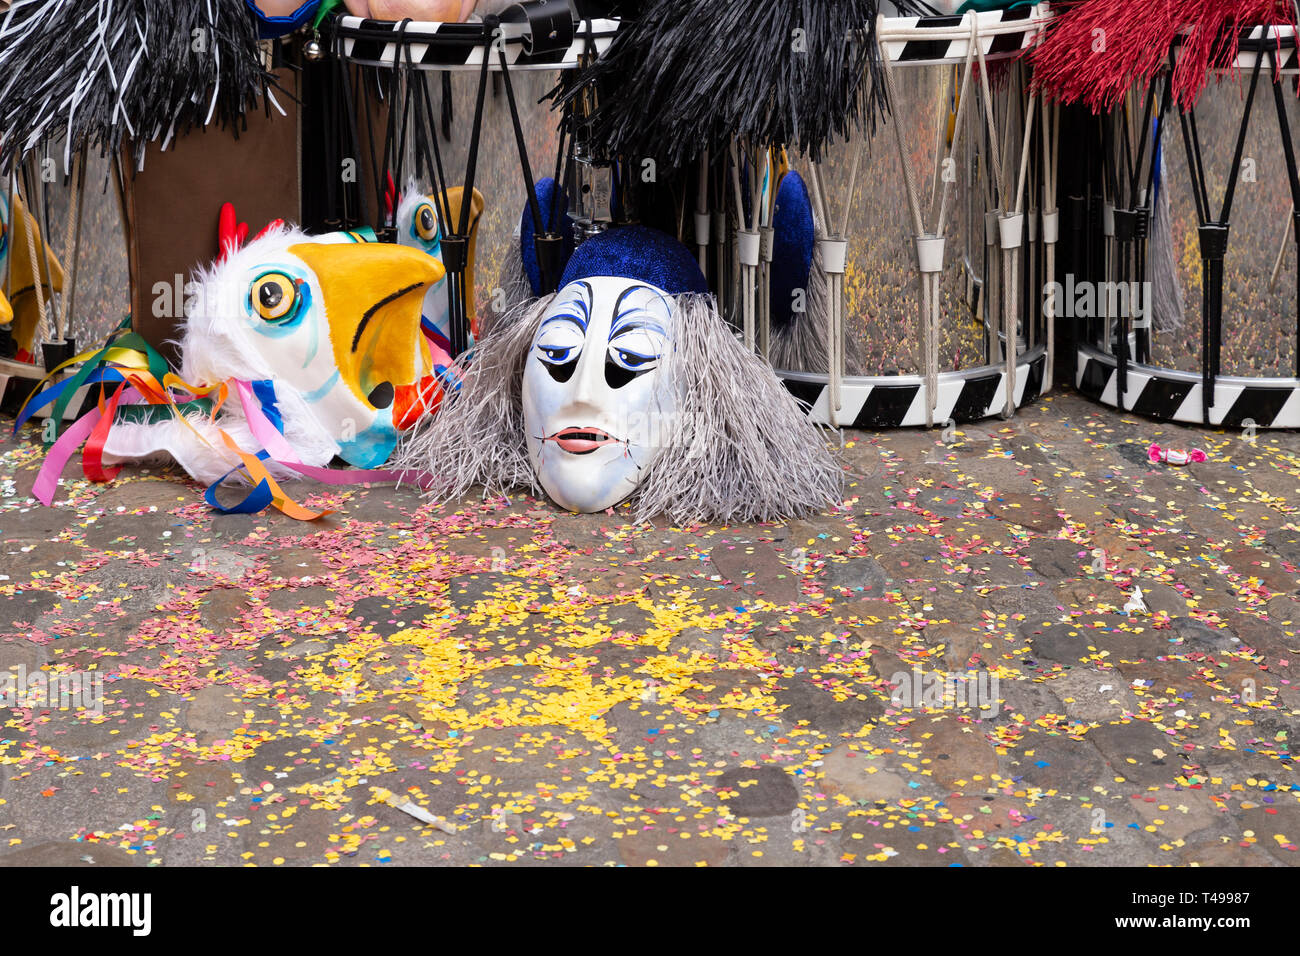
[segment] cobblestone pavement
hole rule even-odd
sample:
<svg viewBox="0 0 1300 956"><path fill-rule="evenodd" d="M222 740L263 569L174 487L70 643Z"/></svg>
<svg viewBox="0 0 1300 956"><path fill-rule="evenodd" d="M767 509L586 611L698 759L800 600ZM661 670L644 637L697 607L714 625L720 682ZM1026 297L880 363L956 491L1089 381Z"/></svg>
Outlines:
<svg viewBox="0 0 1300 956"><path fill-rule="evenodd" d="M842 508L805 521L725 527L630 526L617 515L568 516L534 499L426 503L408 488L320 489L306 500L339 509L316 524L211 513L193 483L166 473L127 469L109 486L90 486L70 464L54 509L28 498L41 449L8 436L0 447L0 667L26 683L0 715L0 864L258 864L908 865L1295 864L1300 832L1292 758L1300 746L1300 580L1300 435L1203 433L1123 417L1060 395L1005 421L966 427L945 443L938 432L848 433L844 459L854 474ZM1210 461L1184 468L1146 465L1149 441L1208 450Z"/></svg>

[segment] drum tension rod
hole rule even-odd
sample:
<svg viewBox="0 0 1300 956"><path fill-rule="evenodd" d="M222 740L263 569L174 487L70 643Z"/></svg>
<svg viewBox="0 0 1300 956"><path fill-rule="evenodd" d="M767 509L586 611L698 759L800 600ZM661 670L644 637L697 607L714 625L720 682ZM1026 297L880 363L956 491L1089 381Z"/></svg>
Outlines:
<svg viewBox="0 0 1300 956"><path fill-rule="evenodd" d="M1120 289L1129 291L1118 296L1121 308L1115 353L1116 363L1117 406L1123 412L1127 390L1127 365L1132 360L1143 361L1149 348L1146 329L1137 335L1139 342L1136 356L1129 353L1129 335L1135 302L1140 294L1133 291L1132 283L1145 280L1145 242L1148 236L1155 168L1163 122L1169 105L1171 84L1166 82L1162 94L1154 137L1148 136L1155 100L1155 84L1148 89L1143 110L1136 159L1132 155L1126 105L1122 114L1124 164L1127 175L1127 205L1120 208L1117 177L1111 175L1111 186L1116 205L1113 211L1114 235L1117 247ZM1149 138L1153 139L1145 191L1138 192Z"/></svg>

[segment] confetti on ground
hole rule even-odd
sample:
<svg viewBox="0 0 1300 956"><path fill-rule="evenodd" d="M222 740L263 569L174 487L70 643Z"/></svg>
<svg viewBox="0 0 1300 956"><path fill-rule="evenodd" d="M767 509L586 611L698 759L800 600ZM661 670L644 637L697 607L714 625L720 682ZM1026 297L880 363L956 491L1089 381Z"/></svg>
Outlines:
<svg viewBox="0 0 1300 956"><path fill-rule="evenodd" d="M305 489L300 499L340 512L317 523L210 513L194 485L172 474L127 469L111 486L90 486L69 466L56 509L27 498L41 451L22 438L1 442L0 670L24 678L0 725L0 862L162 865L454 864L988 866L1296 863L1300 820L1293 766L1300 726L1300 435L1260 433L1255 439L1145 423L1059 395L1004 421L961 428L947 445L935 432L845 433L850 487L834 512L782 524L682 527L628 525L624 512L576 517L529 498L425 502L411 488ZM1174 470L1145 460L1150 443L1205 447L1210 460Z"/></svg>

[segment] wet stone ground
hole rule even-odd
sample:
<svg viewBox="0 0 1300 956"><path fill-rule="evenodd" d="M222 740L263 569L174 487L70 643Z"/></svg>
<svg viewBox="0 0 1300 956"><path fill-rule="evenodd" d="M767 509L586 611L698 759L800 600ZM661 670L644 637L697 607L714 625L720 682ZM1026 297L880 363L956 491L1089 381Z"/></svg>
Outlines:
<svg viewBox="0 0 1300 956"><path fill-rule="evenodd" d="M1300 805L1293 771L1300 730L1300 435L1211 433L1153 424L1058 395L1006 421L965 427L946 445L937 432L846 433L847 498L816 518L754 526L631 526L621 514L574 517L533 499L426 502L409 489L294 487L300 500L339 512L309 525L275 515L218 517L202 503L198 486L173 473L127 468L110 486L89 485L70 464L54 509L29 498L41 448L8 436L0 444L0 671L14 675L0 717L0 863L14 865L625 865L1042 866L1117 864L1289 865L1300 861ZM1145 463L1150 441L1207 450L1210 461L1182 469ZM33 694L63 679L64 701Z"/></svg>

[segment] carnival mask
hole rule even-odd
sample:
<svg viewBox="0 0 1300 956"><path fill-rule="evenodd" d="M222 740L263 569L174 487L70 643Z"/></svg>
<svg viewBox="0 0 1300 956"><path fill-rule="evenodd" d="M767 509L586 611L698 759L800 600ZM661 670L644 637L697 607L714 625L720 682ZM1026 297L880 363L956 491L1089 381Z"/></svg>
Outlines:
<svg viewBox="0 0 1300 956"><path fill-rule="evenodd" d="M767 520L817 510L839 498L843 474L816 427L766 364L740 342L717 308L693 254L672 236L641 225L615 227L584 240L568 259L557 293L525 300L497 317L477 344L463 379L444 407L405 439L395 458L402 470L429 476L428 492L454 498L481 484L491 494L519 488L545 492L560 508L597 513L626 501L635 522L666 516L673 521Z"/></svg>
<svg viewBox="0 0 1300 956"><path fill-rule="evenodd" d="M423 413L419 385L432 369L419 329L420 305L427 288L440 281L444 272L437 261L419 251L389 244L362 242L346 232L313 237L282 228L229 253L190 290L185 331L180 342L185 380L209 383L229 380L270 380L286 413L296 412L297 426L321 442L333 441L340 457L356 467L371 468L385 462L399 433Z"/></svg>
<svg viewBox="0 0 1300 956"><path fill-rule="evenodd" d="M594 277L569 283L556 296L541 321L524 368L522 391L529 455L543 489L561 506L577 512L598 512L619 503L636 489L643 473L661 449L676 408L666 359L671 347L672 300L662 289L624 278Z"/></svg>

